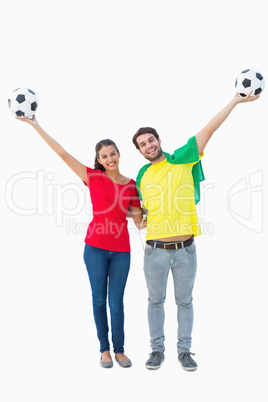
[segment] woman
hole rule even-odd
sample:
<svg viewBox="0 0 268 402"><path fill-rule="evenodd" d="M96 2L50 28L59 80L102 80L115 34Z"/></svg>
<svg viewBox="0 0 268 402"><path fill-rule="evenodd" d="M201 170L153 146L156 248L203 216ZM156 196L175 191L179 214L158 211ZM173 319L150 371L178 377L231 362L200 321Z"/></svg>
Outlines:
<svg viewBox="0 0 268 402"><path fill-rule="evenodd" d="M119 170L120 153L114 142L110 140L100 141L96 146L95 164L94 169L85 166L68 153L62 146L45 132L39 125L35 116L30 119L25 117L16 118L31 124L43 139L83 181L90 191L93 210L93 218L89 225L85 241L84 259L88 273L92 291L93 310L98 338L100 342L101 366L108 369L114 365L110 353L110 346L108 336L109 331L106 307L107 293L110 308L113 349L115 354L115 358L121 367L131 367L131 361L124 353L124 317L123 298L130 265L130 247L126 216L132 216L137 227L144 227L146 223L142 222L143 218L138 195L134 181L122 175Z"/></svg>

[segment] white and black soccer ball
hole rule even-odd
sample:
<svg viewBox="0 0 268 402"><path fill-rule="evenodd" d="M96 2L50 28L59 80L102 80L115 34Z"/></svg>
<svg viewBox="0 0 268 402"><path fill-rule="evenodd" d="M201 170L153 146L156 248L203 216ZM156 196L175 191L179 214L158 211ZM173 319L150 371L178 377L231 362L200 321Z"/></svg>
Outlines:
<svg viewBox="0 0 268 402"><path fill-rule="evenodd" d="M25 116L28 117L32 117L35 113L39 102L35 92L27 88L22 87L17 89L12 92L8 100L8 106L13 115L19 117Z"/></svg>
<svg viewBox="0 0 268 402"><path fill-rule="evenodd" d="M256 70L252 69L246 69L240 73L236 79L235 84L236 89L237 93L239 93L240 96L245 97L252 91L253 91L251 95L252 96L260 94L264 89L265 87L265 82L264 78L261 73Z"/></svg>

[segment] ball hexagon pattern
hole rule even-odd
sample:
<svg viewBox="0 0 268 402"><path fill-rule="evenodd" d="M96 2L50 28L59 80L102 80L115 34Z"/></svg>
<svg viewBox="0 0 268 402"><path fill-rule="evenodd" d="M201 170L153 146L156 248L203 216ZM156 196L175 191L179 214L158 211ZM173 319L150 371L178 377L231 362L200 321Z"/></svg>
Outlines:
<svg viewBox="0 0 268 402"><path fill-rule="evenodd" d="M23 117L21 116L31 117L35 114L38 104L38 99L35 93L31 90L27 88L21 87L23 88L18 88L13 91L10 96L8 100L8 106L13 115L17 117Z"/></svg>
<svg viewBox="0 0 268 402"><path fill-rule="evenodd" d="M235 83L235 87L237 92L240 96L245 97L252 91L253 91L251 95L252 96L260 94L264 89L265 87L265 82L264 78L261 73L256 70L252 69L246 69L240 73L236 79Z"/></svg>

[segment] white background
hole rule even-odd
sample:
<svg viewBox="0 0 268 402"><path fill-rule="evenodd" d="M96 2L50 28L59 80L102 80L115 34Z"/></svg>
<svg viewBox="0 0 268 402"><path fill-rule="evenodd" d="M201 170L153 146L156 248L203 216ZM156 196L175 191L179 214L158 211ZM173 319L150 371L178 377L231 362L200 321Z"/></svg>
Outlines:
<svg viewBox="0 0 268 402"><path fill-rule="evenodd" d="M234 96L234 82L238 73L247 68L256 68L268 79L266 3L262 1L149 1L145 0L53 1L42 2L14 0L3 5L0 18L1 48L0 106L1 112L1 266L0 290L1 306L1 385L0 394L2 402L33 401L88 401L90 397L101 401L127 398L158 401L169 398L193 401L198 399L210 401L265 400L267 360L267 238L267 216L262 207L266 201L267 146L267 92L255 103L238 105L207 146L203 163L206 179L202 187L204 197L198 208L203 235L196 239L198 251L198 274L194 291L195 319L192 348L200 369L193 373L183 371L176 357L176 314L171 277L166 304L166 360L159 371L145 370L144 364L150 351L146 312L147 294L142 268L143 248L137 232L130 223L132 262L125 298L126 354L133 360L133 367L125 370L117 365L111 370L103 370L99 364L100 353L92 314L90 286L83 260L84 237L90 214L86 206L87 190L80 181L47 146L31 127L14 119L7 108L7 99L11 91L22 85L34 89L39 98L37 117L42 127L84 164L92 166L95 143L104 138L113 138L121 152L120 172L134 178L144 161L132 144L131 137L143 125L153 126L159 132L164 150L170 152L182 145L209 121ZM26 215L31 208L39 208L33 215Z"/></svg>

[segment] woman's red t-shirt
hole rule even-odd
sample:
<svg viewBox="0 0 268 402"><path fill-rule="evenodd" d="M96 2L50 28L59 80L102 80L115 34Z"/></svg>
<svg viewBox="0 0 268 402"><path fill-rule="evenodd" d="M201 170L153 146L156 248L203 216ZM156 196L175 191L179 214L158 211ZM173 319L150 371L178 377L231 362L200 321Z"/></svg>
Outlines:
<svg viewBox="0 0 268 402"><path fill-rule="evenodd" d="M89 189L92 204L93 214L93 218L89 225L85 239L85 243L95 247L118 252L130 252L130 245L128 227L128 223L126 216L129 205L140 207L140 202L138 193L136 187L135 181L131 179L129 183L122 185L113 182L106 174L106 172L98 169L95 170L87 167L88 184L85 183Z"/></svg>

